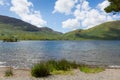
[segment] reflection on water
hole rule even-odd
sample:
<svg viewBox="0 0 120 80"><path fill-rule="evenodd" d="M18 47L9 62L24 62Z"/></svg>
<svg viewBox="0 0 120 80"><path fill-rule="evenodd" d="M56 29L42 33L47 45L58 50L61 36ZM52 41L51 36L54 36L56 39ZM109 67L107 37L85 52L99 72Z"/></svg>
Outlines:
<svg viewBox="0 0 120 80"><path fill-rule="evenodd" d="M92 64L103 65L120 65L120 41L24 41L12 43L8 42L2 42L1 40L0 45L0 66L13 66L21 68L25 68L30 67L35 63L40 61L52 59L62 59L64 58L71 61L76 61L80 63Z"/></svg>

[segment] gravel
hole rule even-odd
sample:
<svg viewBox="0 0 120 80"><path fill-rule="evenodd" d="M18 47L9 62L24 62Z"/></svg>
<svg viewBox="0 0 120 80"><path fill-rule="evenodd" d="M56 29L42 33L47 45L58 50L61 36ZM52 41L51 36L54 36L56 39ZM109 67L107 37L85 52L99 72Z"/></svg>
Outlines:
<svg viewBox="0 0 120 80"><path fill-rule="evenodd" d="M43 78L35 78L30 76L30 71L22 70L14 70L15 74L14 72L15 75L12 77L8 77L8 78L3 76L3 75L0 75L0 80L120 80L120 69L107 69L104 71L99 73L87 74L82 72L78 70L74 70L73 73L74 74L62 75L51 75L47 77ZM2 74L3 72L1 71L5 71L3 69L1 70L0 68L0 73Z"/></svg>

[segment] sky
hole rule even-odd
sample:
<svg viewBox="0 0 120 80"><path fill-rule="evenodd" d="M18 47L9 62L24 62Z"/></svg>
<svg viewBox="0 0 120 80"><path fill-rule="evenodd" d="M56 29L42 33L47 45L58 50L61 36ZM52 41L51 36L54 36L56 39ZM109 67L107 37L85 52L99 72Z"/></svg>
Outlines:
<svg viewBox="0 0 120 80"><path fill-rule="evenodd" d="M107 1L109 0L0 0L0 15L3 15L12 17L17 18L29 23L38 27L48 27L53 29L54 30L59 31L64 33L70 31L78 29L88 29L100 24L108 21L119 20L120 18L120 16L118 15L112 15L110 12L109 14L104 11L104 8L110 5L111 4Z"/></svg>

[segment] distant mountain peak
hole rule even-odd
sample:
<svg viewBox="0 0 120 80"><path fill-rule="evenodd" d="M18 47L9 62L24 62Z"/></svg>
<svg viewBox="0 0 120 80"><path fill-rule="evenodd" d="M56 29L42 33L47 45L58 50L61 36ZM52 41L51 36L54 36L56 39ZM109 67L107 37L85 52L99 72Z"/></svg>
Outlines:
<svg viewBox="0 0 120 80"><path fill-rule="evenodd" d="M0 15L0 23L9 24L13 26L13 28L19 27L20 28L23 30L28 31L32 31L32 32L36 31L34 32L39 31L55 31L50 28L46 27L42 27L40 28L33 25L29 23L23 21L19 19L14 18L6 16Z"/></svg>

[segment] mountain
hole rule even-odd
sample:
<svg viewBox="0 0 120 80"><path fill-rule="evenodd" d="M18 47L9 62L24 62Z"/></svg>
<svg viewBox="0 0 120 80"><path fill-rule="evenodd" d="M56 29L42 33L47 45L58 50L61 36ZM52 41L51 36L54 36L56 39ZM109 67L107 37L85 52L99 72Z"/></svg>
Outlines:
<svg viewBox="0 0 120 80"><path fill-rule="evenodd" d="M96 39L111 40L120 40L120 21L110 21L112 22L107 22L96 26L92 28L86 30L82 30L80 29L69 32L64 34L63 38L67 40L79 40L84 39L82 40L87 39L95 39L96 41Z"/></svg>
<svg viewBox="0 0 120 80"><path fill-rule="evenodd" d="M4 16L0 15L0 39L2 40L8 37L14 37L12 36L16 37L21 40L84 40L88 39L93 40L99 39L97 40L120 40L120 21L113 21L104 23L96 26L92 28L86 30L82 30L80 29L76 30L63 34L59 32L55 31L50 28L46 27L39 28L33 25L23 21L19 19L14 18L6 16Z"/></svg>
<svg viewBox="0 0 120 80"><path fill-rule="evenodd" d="M0 39L3 39L9 36L15 36L20 39L24 40L28 39L26 40L34 40L32 39L37 40L54 40L59 39L62 33L55 31L50 28L46 27L39 28L33 25L23 21L19 19L14 18L6 16L4 16L0 15Z"/></svg>

